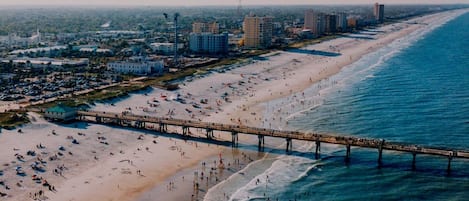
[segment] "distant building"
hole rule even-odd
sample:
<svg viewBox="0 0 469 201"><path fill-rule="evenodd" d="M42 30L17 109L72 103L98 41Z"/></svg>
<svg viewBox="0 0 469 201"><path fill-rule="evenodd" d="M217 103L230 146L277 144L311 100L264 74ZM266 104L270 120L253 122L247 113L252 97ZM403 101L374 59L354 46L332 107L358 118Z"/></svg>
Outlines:
<svg viewBox="0 0 469 201"><path fill-rule="evenodd" d="M24 47L27 46L39 44L42 42L42 33L38 32L40 31L38 30L30 37L21 37L14 33L7 34L9 35L7 36L0 36L0 45L5 45L9 47L16 46Z"/></svg>
<svg viewBox="0 0 469 201"><path fill-rule="evenodd" d="M334 33L336 32L336 28L337 24L336 22L337 16L335 15L326 15L325 17L326 21L325 19L326 26L325 31L327 33Z"/></svg>
<svg viewBox="0 0 469 201"><path fill-rule="evenodd" d="M351 28L357 28L358 23L358 19L356 18L349 18L347 21L347 26Z"/></svg>
<svg viewBox="0 0 469 201"><path fill-rule="evenodd" d="M307 10L306 12L305 10L304 29L309 29L315 36L319 36L323 34L325 32L326 28L326 22L325 15L321 13L314 12L313 10Z"/></svg>
<svg viewBox="0 0 469 201"><path fill-rule="evenodd" d="M114 52L110 49L98 48L98 46L96 45L79 45L75 46L72 46L72 50L75 51L83 52L88 53L94 53L107 54L111 54Z"/></svg>
<svg viewBox="0 0 469 201"><path fill-rule="evenodd" d="M79 48L78 51L81 52L91 53L106 54L113 54L113 51L109 49L106 49L94 47L82 47L84 48Z"/></svg>
<svg viewBox="0 0 469 201"><path fill-rule="evenodd" d="M10 58L2 59L1 62L4 63L22 64L26 67L38 68L49 67L53 68L62 67L71 67L88 66L89 62L89 59L85 58L77 59L70 60L72 59L64 59L44 58L46 57L40 58L36 58L21 57L17 58Z"/></svg>
<svg viewBox="0 0 469 201"><path fill-rule="evenodd" d="M272 42L272 36L273 30L272 21L272 17L245 16L243 25L244 37L244 48L251 48L255 49L262 48L267 48L271 46Z"/></svg>
<svg viewBox="0 0 469 201"><path fill-rule="evenodd" d="M198 53L219 54L224 54L228 53L228 33L224 32L226 33L221 34L205 33L191 33L190 36L190 50L193 52Z"/></svg>
<svg viewBox="0 0 469 201"><path fill-rule="evenodd" d="M53 46L51 47L47 47L35 48L19 50L15 50L9 53L11 55L25 54L30 53L40 53L42 52L49 53L49 54L53 52L59 52L64 50L68 48L65 46Z"/></svg>
<svg viewBox="0 0 469 201"><path fill-rule="evenodd" d="M209 32L214 34L218 34L219 32L219 24L216 22L210 23L206 23L196 22L192 24L192 33L202 33Z"/></svg>
<svg viewBox="0 0 469 201"><path fill-rule="evenodd" d="M44 117L47 119L54 121L68 121L72 120L76 118L77 111L74 109L70 107L66 106L62 104L59 104L55 106L47 109L44 114Z"/></svg>
<svg viewBox="0 0 469 201"><path fill-rule="evenodd" d="M150 46L153 51L158 53L167 55L175 53L174 52L174 43L151 43ZM178 43L178 50L182 49L184 48L184 44L182 44Z"/></svg>
<svg viewBox="0 0 469 201"><path fill-rule="evenodd" d="M335 16L337 16L336 24L337 26L336 25L337 30L343 32L347 30L347 14L345 13L339 13Z"/></svg>
<svg viewBox="0 0 469 201"><path fill-rule="evenodd" d="M118 73L127 74L144 75L155 74L160 75L162 74L164 69L164 65L163 61L140 61L142 62L136 61L120 61L118 62L111 62L107 64L108 71L109 70Z"/></svg>
<svg viewBox="0 0 469 201"><path fill-rule="evenodd" d="M228 40L229 46L237 47L242 46L243 36L243 34L228 34L229 38Z"/></svg>
<svg viewBox="0 0 469 201"><path fill-rule="evenodd" d="M300 37L306 39L310 39L314 38L314 36L311 30L307 29L305 29L301 30L301 31L297 33Z"/></svg>
<svg viewBox="0 0 469 201"><path fill-rule="evenodd" d="M312 31L316 30L317 28L318 20L316 16L316 13L311 9L305 11L304 24L304 29L308 29Z"/></svg>
<svg viewBox="0 0 469 201"><path fill-rule="evenodd" d="M318 31L320 35L324 34L326 31L326 15L324 13L320 13L318 14L319 20Z"/></svg>
<svg viewBox="0 0 469 201"><path fill-rule="evenodd" d="M377 3L375 3L373 12L374 14L375 19L380 23L383 23L384 21L384 5Z"/></svg>

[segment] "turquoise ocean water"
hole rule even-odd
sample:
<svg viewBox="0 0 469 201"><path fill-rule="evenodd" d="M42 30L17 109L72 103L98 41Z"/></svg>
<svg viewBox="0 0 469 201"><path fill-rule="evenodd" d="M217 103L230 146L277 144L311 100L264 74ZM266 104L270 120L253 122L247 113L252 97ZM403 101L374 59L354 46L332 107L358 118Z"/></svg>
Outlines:
<svg viewBox="0 0 469 201"><path fill-rule="evenodd" d="M458 149L469 149L469 12L427 32L416 32L377 51L363 58L336 75L319 83L305 91L307 104L290 116L285 129L294 129L341 134L434 146L451 147ZM215 188L231 195L229 200L294 200L300 201L319 200L469 200L469 160L453 159L451 175L446 174L447 158L417 155L417 170L411 169L412 155L385 151L383 157L384 167L377 168L377 150L352 148L350 164L344 164L345 147L323 144L321 160L315 160L313 155L314 145L296 143L295 147L296 153L270 160L261 160L250 165L243 176L235 176ZM268 104L271 110L290 107L283 99ZM205 200L219 200L216 196L209 193Z"/></svg>

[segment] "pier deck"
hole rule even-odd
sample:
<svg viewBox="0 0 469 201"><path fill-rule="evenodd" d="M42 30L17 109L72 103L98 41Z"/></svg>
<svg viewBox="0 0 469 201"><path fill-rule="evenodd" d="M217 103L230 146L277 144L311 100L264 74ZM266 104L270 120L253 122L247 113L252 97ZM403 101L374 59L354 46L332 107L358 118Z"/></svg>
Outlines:
<svg viewBox="0 0 469 201"><path fill-rule="evenodd" d="M238 139L237 134L257 135L259 139L259 150L263 149L264 141L264 137L284 138L287 142L286 151L291 151L292 147L292 140L312 141L316 143L316 158L320 151L320 143L327 143L332 144L345 145L347 149L346 156L346 160L349 160L350 154L350 147L359 147L377 149L379 154L377 163L381 164L383 150L387 150L405 152L413 154L413 167L415 167L415 157L417 154L441 156L448 158L448 171L450 171L450 163L453 158L462 158L469 159L469 150L455 150L448 148L421 146L417 145L393 142L389 142L379 139L362 138L347 136L341 136L329 134L323 134L295 131L286 131L263 128L259 128L240 125L236 125L206 122L169 118L142 116L130 114L123 114L105 112L89 111L77 111L77 120L90 120L99 123L113 123L122 124L122 122L130 122L136 127L145 128L145 123L159 125L159 131L164 132L167 130L167 125L183 127L183 131L182 135L188 135L188 128L198 128L207 130L207 138L213 137L213 131L223 131L232 135L232 145L237 147Z"/></svg>

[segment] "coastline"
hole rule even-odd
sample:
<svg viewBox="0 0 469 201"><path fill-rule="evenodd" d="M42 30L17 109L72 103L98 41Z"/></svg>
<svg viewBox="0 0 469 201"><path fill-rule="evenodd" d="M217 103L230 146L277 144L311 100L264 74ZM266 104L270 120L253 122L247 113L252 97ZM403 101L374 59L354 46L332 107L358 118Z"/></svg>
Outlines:
<svg viewBox="0 0 469 201"><path fill-rule="evenodd" d="M290 94L301 92L313 84L336 74L343 68L357 61L363 56L375 51L380 48L419 29L425 28L427 26L420 25L418 26L403 26L406 27L398 31L391 31L377 41L373 42L371 46L365 45L348 50L347 54L352 55L352 59L339 62L335 65L330 65L330 64L319 71L316 71L318 76L313 79L312 81L308 80L308 70L302 69L298 72L305 72L304 74L295 72L298 74L302 74L304 76L293 76L289 79L281 83L270 86L263 86L257 88L265 88L263 92L256 91L256 94L244 101L239 101L236 105L243 107L238 107L231 105L227 105L224 109L227 115L232 115L236 118L245 118L252 126L269 127L264 123L262 126L263 121L260 120L259 116L254 116L248 113L264 114L266 106L263 104L265 103L288 95L288 93L282 93L281 87L283 87L283 83L289 83L283 91L288 91L287 88L292 88L295 90L290 91ZM435 23L435 19L455 12L449 12L434 14L407 20L406 22L420 21L423 23ZM332 40L310 46L308 47L316 49L325 48L327 49L328 43L334 43L342 38ZM241 141L250 144L255 144L257 139L248 139L245 136ZM387 25L382 28L386 29L394 29L395 24L406 24L405 23L399 23ZM186 171L196 171L198 167L193 167ZM268 93L274 91L275 89L277 93L269 96ZM217 118L212 118L208 121L217 121ZM247 111L241 111L240 108L246 108ZM163 200L172 200L170 196ZM457 16L452 16L451 19L455 18ZM348 47L353 46L347 43ZM162 188L157 186L154 189ZM363 51L354 51L358 49ZM468 12L466 11L458 11L461 12ZM296 82L296 85L291 84ZM438 21L437 23L442 23Z"/></svg>
<svg viewBox="0 0 469 201"><path fill-rule="evenodd" d="M376 35L378 39L372 40L340 38L305 47L306 52L276 52L264 55L265 61L258 61L227 73L214 74L186 85L182 88L186 93L201 94L191 99L197 102L201 97L208 97L212 102L208 105L213 109L207 109L195 115L178 110L174 116L178 118L198 118L211 122L238 123L247 125L268 127L269 117L264 116L265 103L291 94L300 92L312 85L337 73L348 65L358 60L363 56L415 31L427 27L422 23L431 23L443 16L460 11L452 11L416 18L408 21L421 21L422 24L397 23L381 27L385 31ZM77 165L77 167L69 167L70 171L64 178L49 179L56 185L57 192L46 195L52 200L137 200L147 191L165 192L168 181L181 180L181 175L189 175L200 166L200 161L212 161L223 151L223 156L235 161L239 154L230 156L231 148L194 141L186 141L167 135L162 135L148 132L102 126L85 126L87 136L97 135L98 132L106 131L109 144L116 146L104 146L96 142L95 136L83 138L79 149L73 150L74 155L70 161L64 158L63 162ZM59 145L68 142L67 148L74 149L70 142L63 139L66 134L83 131L72 126L64 128L45 122L39 120L24 128L25 134L19 138L17 133L10 131L0 137L0 144L10 144L0 149L4 155L2 164L13 160L12 156L18 151L10 151L19 149L23 152L34 146L35 142L51 138L50 129L56 130L63 137L49 141L47 147L53 147L47 152L54 152ZM103 103L95 107L99 110L122 111L131 106L133 113L148 114L147 106L150 97L154 98L163 93L167 96L176 96L172 93L156 89L148 95L137 94L112 106ZM190 180L186 179L185 184L189 181L189 189L183 187L165 197L158 197L159 200L179 200L184 197L190 199L192 194ZM223 93L233 86L238 88L232 90L232 100L219 106L215 100ZM150 115L160 115L166 113L167 108L176 108L181 106L173 101L167 103L161 100L160 105L165 111L155 111ZM333 52L340 49L340 57L327 57L313 54L312 49L320 51ZM35 141L18 147L15 146L35 133ZM90 151L85 149L95 149L98 160L90 159ZM246 137L239 138L243 144L250 144L253 140ZM247 159L238 168L234 168L232 174L250 163ZM26 200L28 190L22 195L14 200ZM145 140L136 140L140 134L145 134ZM255 158L256 153L252 150L248 157ZM9 172L5 175L9 178L17 178ZM203 131L195 131L194 135L203 135ZM239 84L241 80L250 84ZM29 190L36 188L25 185ZM86 145L95 142L99 145ZM131 160L132 164L124 160Z"/></svg>
<svg viewBox="0 0 469 201"><path fill-rule="evenodd" d="M340 69L337 73L327 77L287 96L268 100L260 104L256 105L253 107L263 111L267 119L278 129L283 129L286 125L284 121L290 118L294 118L296 114L300 113L304 110L301 106L300 100L304 100L301 94L303 91L303 96L308 91L306 97L311 96L328 96L322 94L325 89L337 84L337 78L333 78L341 71ZM461 10L463 11L442 16L443 14L437 16L433 15L425 16L409 20L410 21L419 21L418 24L426 24L426 26L432 26L430 30L424 29L424 27L418 28L410 27L405 32L400 34L400 37L396 37L392 40L387 40L387 43L380 43L378 47L374 47L369 49L367 54L363 54L362 57L378 50L394 41L401 42L401 38L411 35L417 32L422 32L417 34L418 36L411 39L412 43L406 44L404 48L423 37L428 33L463 14L469 12L466 10ZM230 179L235 181L229 181L235 185L221 183L210 189L210 197L204 200L220 200L223 198L220 194L227 193L238 193L238 191L232 191L233 188L243 188L247 185L255 186L251 182L256 178L261 179L269 176L268 172L274 165L271 167L267 164L270 167L265 167L263 174L255 175L243 183L237 183L241 178L246 176L235 174ZM295 148L309 153L314 146L313 143L303 142L295 142ZM337 151L336 145L327 145L322 147L325 154L336 151ZM295 104L301 108L295 108L290 111L281 111L279 108L285 109L287 104L289 106ZM280 161L281 157L289 155L279 155L272 153L266 153L266 155L270 155ZM279 140L269 139L270 145L282 143ZM360 58L343 67L346 68L356 63L361 57ZM253 171L253 169L245 168L239 172L246 172ZM242 200L239 196L237 197L232 197L227 200ZM309 168L306 173L317 165L320 166L320 163ZM258 199L266 199L265 194L263 198L260 194ZM305 107L309 110L313 106L309 103L310 105ZM396 51L395 51L385 57L391 56L392 57ZM254 189L247 188L249 189L243 189L246 191ZM268 181L261 184L268 184ZM323 104L322 103L312 103L315 104ZM392 26L392 24L386 26ZM281 146L283 149L284 145ZM282 122L282 117L284 118ZM255 143L255 141L250 143Z"/></svg>

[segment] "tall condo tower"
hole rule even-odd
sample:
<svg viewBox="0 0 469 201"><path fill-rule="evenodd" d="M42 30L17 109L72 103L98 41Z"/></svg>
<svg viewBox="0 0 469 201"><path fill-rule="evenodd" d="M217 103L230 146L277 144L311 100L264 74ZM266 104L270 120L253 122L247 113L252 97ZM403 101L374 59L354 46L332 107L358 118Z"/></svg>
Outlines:
<svg viewBox="0 0 469 201"><path fill-rule="evenodd" d="M375 18L378 22L383 23L384 21L384 6L383 4L375 3L374 6L373 13Z"/></svg>

